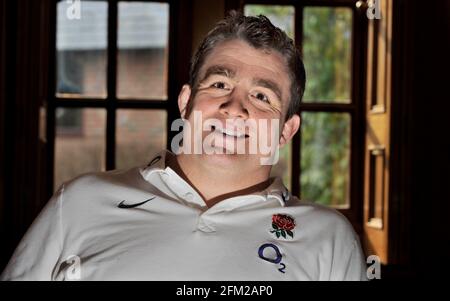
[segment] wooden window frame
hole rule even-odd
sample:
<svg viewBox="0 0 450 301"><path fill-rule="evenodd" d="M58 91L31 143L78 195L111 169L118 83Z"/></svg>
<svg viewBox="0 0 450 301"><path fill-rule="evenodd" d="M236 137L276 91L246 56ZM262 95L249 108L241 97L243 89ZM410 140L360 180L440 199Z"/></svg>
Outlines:
<svg viewBox="0 0 450 301"><path fill-rule="evenodd" d="M55 143L56 125L55 114L57 108L101 108L106 110L106 145L105 150L106 160L105 164L106 170L116 169L116 114L118 109L164 110L167 114L167 136L166 147L170 147L170 142L174 134L170 130L170 126L175 119L179 118L178 106L176 101L179 89L183 83L187 82L190 57L191 43L190 38L192 31L189 21L193 13L187 2L172 0L101 0L108 3L107 36L107 67L106 76L107 94L106 98L84 97L75 97L65 98L57 96L56 59L56 36L57 6L58 0L54 0L54 4L51 8L51 20L52 28L50 37L49 58L49 91L47 106L47 120L46 135L48 143L47 163L48 177L46 190L49 198L53 193L54 189ZM117 45L118 19L118 2L152 2L167 3L169 7L168 54L167 100L155 99L120 99L117 95L117 61L118 49Z"/></svg>

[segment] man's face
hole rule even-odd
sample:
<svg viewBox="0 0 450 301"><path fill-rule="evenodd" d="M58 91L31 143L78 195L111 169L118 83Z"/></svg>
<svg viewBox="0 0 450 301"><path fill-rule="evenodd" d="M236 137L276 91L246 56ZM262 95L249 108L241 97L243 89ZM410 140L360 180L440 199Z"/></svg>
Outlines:
<svg viewBox="0 0 450 301"><path fill-rule="evenodd" d="M196 95L192 100L190 86L184 86L179 99L181 113L193 126L195 113L201 112L202 125L212 119L218 120L219 124L213 122L213 127L206 131L202 131L202 139L203 143L207 137L212 138L212 147L218 151L213 154L202 154L209 163L226 163L228 167L230 162L240 162L239 166L246 165L257 167L260 163L260 157L268 157L267 153L263 154L258 146L256 155L250 149L249 144L256 141L259 146L263 137L269 144L278 146L279 140L271 142L271 129L275 120L279 122L279 128L278 135L283 133L284 120L289 104L291 81L289 77L285 61L281 55L275 51L268 52L256 49L245 42L240 40L231 40L222 43L215 47L207 57L199 73L199 82ZM184 116L183 111L186 107L188 101L193 101L189 116ZM237 153L237 144L245 144L245 154ZM259 126L265 122L266 128ZM293 134L287 133L290 139ZM221 150L224 154L217 154ZM282 140L282 144L288 141ZM242 126L245 121L246 127Z"/></svg>

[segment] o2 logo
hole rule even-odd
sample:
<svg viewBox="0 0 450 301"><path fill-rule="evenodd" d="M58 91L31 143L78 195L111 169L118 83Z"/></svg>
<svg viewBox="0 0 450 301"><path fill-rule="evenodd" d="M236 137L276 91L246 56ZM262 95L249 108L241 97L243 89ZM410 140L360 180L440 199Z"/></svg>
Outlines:
<svg viewBox="0 0 450 301"><path fill-rule="evenodd" d="M260 246L258 252L259 257L264 260L272 263L276 265L277 265L277 267L278 271L284 274L285 272L286 266L285 264L281 262L283 257L279 249L276 245L269 243L267 243ZM265 255L264 252L267 248L268 249ZM269 253L271 254L266 254Z"/></svg>

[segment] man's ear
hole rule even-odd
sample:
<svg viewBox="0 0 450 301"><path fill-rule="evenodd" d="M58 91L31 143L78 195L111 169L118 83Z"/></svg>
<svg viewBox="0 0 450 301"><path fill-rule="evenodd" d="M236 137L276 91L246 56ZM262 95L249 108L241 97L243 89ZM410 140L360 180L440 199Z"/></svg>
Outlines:
<svg viewBox="0 0 450 301"><path fill-rule="evenodd" d="M186 114L186 110L190 97L191 93L191 89L189 85L185 84L182 88L179 94L178 99L178 105L181 117L184 119Z"/></svg>
<svg viewBox="0 0 450 301"><path fill-rule="evenodd" d="M289 142L299 129L301 120L299 115L298 114L294 114L291 118L284 123L283 128L281 135L279 146L282 147Z"/></svg>

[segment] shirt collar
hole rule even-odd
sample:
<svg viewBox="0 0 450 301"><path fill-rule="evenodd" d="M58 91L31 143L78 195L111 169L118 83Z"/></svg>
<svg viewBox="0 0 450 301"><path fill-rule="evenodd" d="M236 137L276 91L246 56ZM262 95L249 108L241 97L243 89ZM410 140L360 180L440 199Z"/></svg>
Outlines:
<svg viewBox="0 0 450 301"><path fill-rule="evenodd" d="M163 188L163 192L168 193L175 197L180 201L191 207L199 207L199 209L205 209L206 204L200 195L180 176L172 169L166 165L166 160L167 156L176 156L168 150L164 150L155 154L146 166L139 169L142 176L146 181L154 185L158 188ZM248 206L260 203L266 203L270 201L276 200L279 205L285 207L291 196L288 190L283 184L281 178L277 177L272 179L271 184L265 189L261 191L245 195L238 196L223 200L211 207L212 208L226 210L232 210L239 207ZM162 183L164 187L160 187Z"/></svg>

